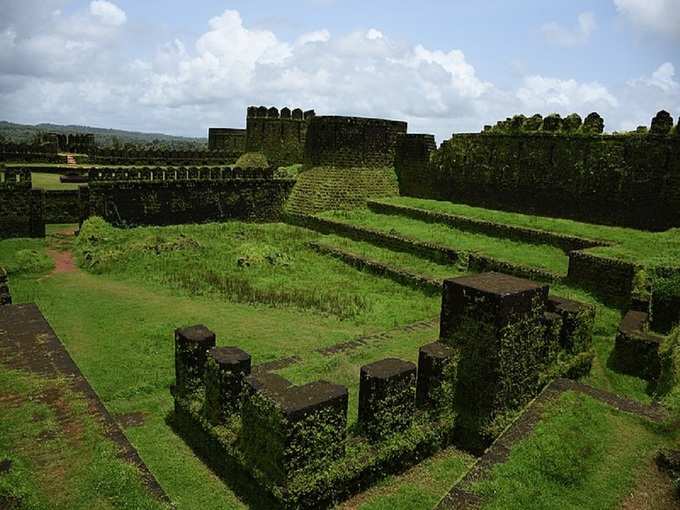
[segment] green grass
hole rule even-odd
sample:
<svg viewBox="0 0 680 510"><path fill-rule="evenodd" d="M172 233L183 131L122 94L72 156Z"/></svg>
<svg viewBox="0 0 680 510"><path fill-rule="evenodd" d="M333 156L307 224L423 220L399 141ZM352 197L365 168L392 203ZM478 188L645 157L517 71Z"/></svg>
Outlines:
<svg viewBox="0 0 680 510"><path fill-rule="evenodd" d="M350 211L332 211L319 214L320 217L354 225L409 237L424 241L438 244L462 251L475 252L520 265L545 269L562 274L567 274L568 258L560 249L546 245L534 245L461 230L437 223L433 224L405 217L379 214L366 210L358 209Z"/></svg>
<svg viewBox="0 0 680 510"><path fill-rule="evenodd" d="M298 384L322 378L347 385L350 393L350 421L355 421L359 366L390 355L415 361L418 347L437 338L438 329L400 332L348 352L324 356L314 350L414 321L434 317L439 313L439 301L380 278L356 270L306 247L310 240L335 243L422 273L446 274L450 269L415 257L283 225L228 224L118 230L92 220L79 243L78 254L88 271L52 275L30 274L18 267L11 275L10 284L15 302L36 302L111 413L144 412L144 425L127 429L126 434L179 509L246 508L239 498L199 460L165 422L173 403L167 387L174 381L172 332L178 327L202 322L216 332L218 345L238 345L252 354L254 364L297 355L301 361L279 372ZM431 508L472 461L456 450L449 450L398 477L392 477L346 503L345 508ZM552 292L598 305L594 342L597 355L588 383L646 402L651 401L645 381L613 372L607 365L620 315L582 290L552 285ZM47 245L67 247L51 226L48 241L20 240L0 241L0 265L12 265L17 250L31 248L40 256ZM221 279L242 281L260 292L247 295L221 285ZM329 297L336 309L320 304ZM358 302L347 296L363 296ZM307 288L310 294L294 293ZM214 273L219 278L204 278Z"/></svg>
<svg viewBox="0 0 680 510"><path fill-rule="evenodd" d="M33 188L41 188L47 190L77 190L81 184L75 183L61 183L59 179L61 175L57 174L32 172L32 184Z"/></svg>
<svg viewBox="0 0 680 510"><path fill-rule="evenodd" d="M396 267L436 279L441 279L460 275L462 271L458 266L437 263L408 253L393 251L389 249L380 247L370 243L361 241L356 241L336 235L325 235L318 241L320 245L341 250L365 257L390 266Z"/></svg>
<svg viewBox="0 0 680 510"><path fill-rule="evenodd" d="M625 414L587 396L567 392L551 405L531 435L514 446L507 461L493 468L491 477L474 485L473 490L489 499L483 506L484 510L517 508L528 509L598 509L617 508L633 487L639 471L648 467L659 447L672 445L679 438L677 430L672 434L639 417Z"/></svg>
<svg viewBox="0 0 680 510"><path fill-rule="evenodd" d="M193 295L211 295L245 303L297 307L363 323L381 325L386 328L431 316L438 312L438 299L424 298L419 292L368 274L357 277L357 271L317 253L308 246L308 242L319 237L316 233L282 224L253 225L236 222L198 226L194 225L126 230L115 229L98 219L91 219L84 224L78 243L77 253L82 265L93 272L134 278L139 281L187 292Z"/></svg>
<svg viewBox="0 0 680 510"><path fill-rule="evenodd" d="M10 369L0 364L0 458L12 460L12 467L8 474L0 475L0 506L18 504L17 508L66 510L77 509L155 509L166 508L146 490L135 467L118 457L116 447L106 436L101 424L89 415L88 403L83 396L72 391L67 380L39 377L23 371ZM58 399L51 403L44 397L49 394L58 394Z"/></svg>
<svg viewBox="0 0 680 510"><path fill-rule="evenodd" d="M610 242L615 244L613 246L593 248L591 252L653 266L662 264L680 266L680 229L672 229L665 232L655 233L620 227L590 224L570 220L499 211L448 202L406 197L381 199L386 203L423 209L522 227L526 227Z"/></svg>

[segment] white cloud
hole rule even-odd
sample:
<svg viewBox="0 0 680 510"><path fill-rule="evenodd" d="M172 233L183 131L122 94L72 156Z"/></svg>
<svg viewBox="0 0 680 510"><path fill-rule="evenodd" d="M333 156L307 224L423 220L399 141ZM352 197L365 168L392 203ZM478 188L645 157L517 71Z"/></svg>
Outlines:
<svg viewBox="0 0 680 510"><path fill-rule="evenodd" d="M619 13L625 17L634 25L640 28L654 32L672 36L680 39L680 0L614 0L614 3Z"/></svg>
<svg viewBox="0 0 680 510"><path fill-rule="evenodd" d="M517 91L517 96L521 103L526 109L547 112L568 113L593 109L610 110L619 106L619 101L608 90L605 86L597 82L582 83L572 79L565 80L536 75L525 78L523 84Z"/></svg>
<svg viewBox="0 0 680 510"><path fill-rule="evenodd" d="M324 30L319 30L310 32L303 34L297 39L296 44L301 45L312 43L321 42L328 42L330 39L330 32L326 29L322 29Z"/></svg>
<svg viewBox="0 0 680 510"><path fill-rule="evenodd" d="M116 5L105 0L93 0L90 4L89 8L90 14L101 22L102 24L110 26L119 26L125 23L127 19L125 12Z"/></svg>
<svg viewBox="0 0 680 510"><path fill-rule="evenodd" d="M361 115L408 120L411 132L434 132L440 140L455 131L479 131L482 126L517 113L587 113L596 109L604 116L609 130L636 123L648 124L650 116L663 107L675 115L680 111L680 91L672 64L666 63L619 88L592 81L578 81L564 77L519 74L519 86L502 88L481 76L461 49L440 49L397 41L376 28L335 35L323 29L304 33L287 41L272 31L255 29L245 24L237 11L228 10L208 22L205 32L193 41L175 37L157 48L155 54L129 58L120 42L132 37L131 27L106 25L88 10L54 17L49 10L38 25L20 23L26 14L18 13L7 23L0 22L0 111L5 118L25 122L47 121L86 124L195 135L204 134L207 126L243 127L246 107L251 104L313 108L320 114Z"/></svg>
<svg viewBox="0 0 680 510"><path fill-rule="evenodd" d="M632 86L642 85L651 87L655 87L666 93L680 92L680 83L674 79L675 73L675 69L672 63L668 62L662 64L649 76L644 76L628 83Z"/></svg>
<svg viewBox="0 0 680 510"><path fill-rule="evenodd" d="M591 35L597 27L595 17L592 12L583 12L578 15L578 22L576 27L572 29L566 28L556 22L552 22L545 24L541 27L541 31L547 41L561 46L570 47L578 46L587 43Z"/></svg>

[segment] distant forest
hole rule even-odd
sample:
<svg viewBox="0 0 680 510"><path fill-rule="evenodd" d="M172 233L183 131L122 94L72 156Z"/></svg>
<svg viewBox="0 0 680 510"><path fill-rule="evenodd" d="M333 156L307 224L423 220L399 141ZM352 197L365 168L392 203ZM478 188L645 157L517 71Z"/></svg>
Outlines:
<svg viewBox="0 0 680 510"><path fill-rule="evenodd" d="M96 144L101 147L109 147L142 146L152 148L194 149L207 147L207 138L194 138L168 135L157 133L148 133L72 125L61 125L45 123L34 125L18 124L0 120L0 142L30 143L35 141L39 141L42 134L51 132L67 134L74 133L94 133Z"/></svg>

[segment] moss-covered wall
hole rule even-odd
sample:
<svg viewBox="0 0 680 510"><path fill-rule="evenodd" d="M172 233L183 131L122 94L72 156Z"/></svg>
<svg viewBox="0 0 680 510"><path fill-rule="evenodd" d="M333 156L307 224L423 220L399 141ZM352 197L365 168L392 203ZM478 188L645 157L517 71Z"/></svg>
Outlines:
<svg viewBox="0 0 680 510"><path fill-rule="evenodd" d="M98 215L115 225L163 225L206 222L233 219L263 221L277 221L282 213L283 205L295 182L290 180L231 179L222 181L131 182L98 183L90 185L89 202L89 215Z"/></svg>
<svg viewBox="0 0 680 510"><path fill-rule="evenodd" d="M273 166L286 166L302 162L309 121L315 115L313 109L305 112L298 108L292 110L286 107L280 111L276 108L256 107L250 106L247 111L247 124L246 152L262 152Z"/></svg>
<svg viewBox="0 0 680 510"><path fill-rule="evenodd" d="M125 149L121 150L100 148L90 154L89 162L101 165L222 165L234 163L244 151L222 149L214 150L166 150L144 149Z"/></svg>
<svg viewBox="0 0 680 510"><path fill-rule="evenodd" d="M208 146L209 150L213 151L217 150L237 153L242 154L246 151L246 129L224 128L209 128L208 133Z"/></svg>
<svg viewBox="0 0 680 510"><path fill-rule="evenodd" d="M407 127L406 122L367 118L331 116L319 116L312 119L310 123L305 149L304 162L306 167L321 166L329 166L351 168L393 166L398 136L406 133Z"/></svg>
<svg viewBox="0 0 680 510"><path fill-rule="evenodd" d="M286 206L287 211L297 214L314 214L324 211L337 209L346 210L365 206L369 199L393 196L398 196L399 192L397 179L393 168L389 167L348 169L325 166L310 168L300 173Z"/></svg>
<svg viewBox="0 0 680 510"><path fill-rule="evenodd" d="M80 219L80 206L78 190L49 190L45 192L45 222L49 224L52 223L77 223Z"/></svg>
<svg viewBox="0 0 680 510"><path fill-rule="evenodd" d="M492 132L479 134L456 134L430 155L421 149L420 154L412 149L410 158L396 158L401 194L466 203L489 208L576 219L583 221L657 230L680 226L680 137L676 134L601 135L561 132Z"/></svg>
<svg viewBox="0 0 680 510"><path fill-rule="evenodd" d="M45 237L45 226L44 209L45 195L44 191L31 189L31 173L24 169L6 169L0 168L0 239L18 237Z"/></svg>
<svg viewBox="0 0 680 510"><path fill-rule="evenodd" d="M2 143L0 146L0 162L28 162L51 163L66 163L66 158L57 154L58 147L54 144L44 143L25 144L23 143Z"/></svg>

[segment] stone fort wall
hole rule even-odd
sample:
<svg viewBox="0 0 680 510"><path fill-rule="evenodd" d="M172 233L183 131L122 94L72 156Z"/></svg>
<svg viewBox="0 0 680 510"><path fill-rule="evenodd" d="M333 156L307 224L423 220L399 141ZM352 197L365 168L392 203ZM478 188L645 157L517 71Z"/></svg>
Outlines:
<svg viewBox="0 0 680 510"><path fill-rule="evenodd" d="M165 168L118 169L94 169L90 171L88 188L81 188L81 203L83 218L96 215L117 226L183 224L236 219L248 221L274 221L280 218L284 204L294 184L292 180L273 178L273 169L250 169L205 167L201 168Z"/></svg>
<svg viewBox="0 0 680 510"><path fill-rule="evenodd" d="M466 203L476 206L534 214L577 219L582 221L657 230L680 226L680 136L669 129L621 135L601 135L601 129L566 129L563 124L556 129L530 129L522 126L514 129L506 123L478 134L455 134L436 151L427 137L402 136L397 146L396 169L400 179L400 193L404 195Z"/></svg>
<svg viewBox="0 0 680 510"><path fill-rule="evenodd" d="M30 171L23 169L0 168L0 239L16 237L45 237L45 220L44 216L45 200L45 194L43 190L33 190Z"/></svg>
<svg viewBox="0 0 680 510"><path fill-rule="evenodd" d="M265 154L271 166L286 166L302 162L303 158L306 138L309 121L315 116L314 110L303 111L298 108L292 110L286 106L282 109L250 106L247 111L247 119L246 152L259 152Z"/></svg>
<svg viewBox="0 0 680 510"><path fill-rule="evenodd" d="M208 133L208 148L212 151L225 151L235 153L239 155L243 154L246 150L246 135L247 131L245 129L227 128L209 128Z"/></svg>

